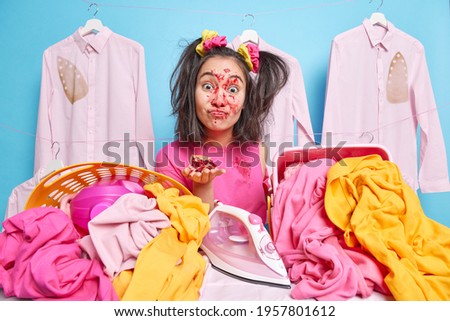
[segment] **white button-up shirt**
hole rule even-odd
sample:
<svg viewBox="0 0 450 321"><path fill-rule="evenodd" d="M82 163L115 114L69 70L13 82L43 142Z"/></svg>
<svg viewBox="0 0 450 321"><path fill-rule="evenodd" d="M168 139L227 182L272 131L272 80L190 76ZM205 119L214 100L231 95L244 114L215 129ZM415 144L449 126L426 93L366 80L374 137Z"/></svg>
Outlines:
<svg viewBox="0 0 450 321"><path fill-rule="evenodd" d="M326 97L322 135L322 145L327 146L337 145L341 141L349 143L375 143L383 145L390 151L394 162L398 165L406 182L416 191L419 187L423 193L432 192L450 191L446 151L423 46L418 40L396 28L389 20L386 28L372 24L366 18L361 25L336 36L332 43L329 65ZM417 130L420 126L420 169L417 163Z"/></svg>
<svg viewBox="0 0 450 321"><path fill-rule="evenodd" d="M29 197L35 188L44 177L45 175L45 169L40 168L36 172L34 176L26 181L15 187L12 191L8 199L8 202L4 219L8 219L13 216L25 210L25 207Z"/></svg>
<svg viewBox="0 0 450 321"><path fill-rule="evenodd" d="M143 46L134 41L112 32L109 28L105 27L98 33L81 36L78 30L70 36L45 50L43 57L41 88L36 135L35 156L35 170L46 166L51 159L57 158L67 165L85 162L102 161L115 162L147 167L148 162L153 156L153 147L154 137L147 86L144 51Z"/></svg>

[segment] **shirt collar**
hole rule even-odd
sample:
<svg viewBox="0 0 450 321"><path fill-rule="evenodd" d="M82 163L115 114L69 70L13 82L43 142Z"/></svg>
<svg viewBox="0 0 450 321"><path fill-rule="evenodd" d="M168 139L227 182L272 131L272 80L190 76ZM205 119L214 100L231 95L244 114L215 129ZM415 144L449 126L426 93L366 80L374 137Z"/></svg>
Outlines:
<svg viewBox="0 0 450 321"><path fill-rule="evenodd" d="M393 34L395 27L390 21L387 21L387 31L383 38L381 40L374 29L376 28L367 18L362 22L369 40L372 47L374 47L379 44L387 51L389 51L392 42Z"/></svg>
<svg viewBox="0 0 450 321"><path fill-rule="evenodd" d="M236 51L238 47L239 47L241 43L242 45L242 39L241 41L240 35L237 35L232 41L227 44L227 48L228 47Z"/></svg>
<svg viewBox="0 0 450 321"><path fill-rule="evenodd" d="M100 55L103 48L104 48L112 32L109 28L105 26L101 31L94 36L81 36L80 31L81 27L74 32L73 36L74 40L81 52L85 52L88 47L92 47Z"/></svg>
<svg viewBox="0 0 450 321"><path fill-rule="evenodd" d="M227 47L229 47L236 51L242 43L243 43L241 38L240 35L237 35L231 42L227 44ZM266 44L263 39L259 36L258 37L258 45L257 45L260 50L264 50L264 48L266 45Z"/></svg>

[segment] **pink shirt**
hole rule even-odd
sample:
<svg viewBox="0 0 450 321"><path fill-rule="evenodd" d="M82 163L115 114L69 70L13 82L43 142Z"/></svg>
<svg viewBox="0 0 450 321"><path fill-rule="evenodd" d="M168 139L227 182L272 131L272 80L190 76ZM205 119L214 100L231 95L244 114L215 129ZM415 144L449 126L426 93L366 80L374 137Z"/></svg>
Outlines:
<svg viewBox="0 0 450 321"><path fill-rule="evenodd" d="M37 124L34 169L45 167L51 159L57 157L66 165L83 162L102 161L117 162L140 166L139 156L148 161L148 144L154 140L147 85L144 52L142 45L113 32L105 26L98 34L90 34L82 37L77 29L71 36L47 48L43 55L41 90ZM140 156L135 143L141 144L143 148Z"/></svg>
<svg viewBox="0 0 450 321"><path fill-rule="evenodd" d="M268 147L268 156L267 167L270 173L274 166L273 159L277 152L287 147L292 147L297 145L302 147L306 144L314 144L314 137L307 100L301 66L296 58L276 48L271 46L259 37L258 42L259 49L277 55L283 59L289 68L289 76L286 85L282 88L273 101L272 108L265 125L265 142ZM242 42L240 36L236 36L228 46L236 50ZM297 140L295 143L294 127L294 121L296 125L297 135Z"/></svg>
<svg viewBox="0 0 450 321"><path fill-rule="evenodd" d="M222 149L208 144L203 147L188 147L182 146L178 140L163 147L158 153L156 157L156 161L155 170L176 180L192 191L192 181L186 178L182 174L182 170L189 165L191 155L202 155L210 157L220 168L226 169L226 173L219 176L214 179L214 198L225 204L238 207L260 216L266 222L266 212L267 208L263 184L264 179L259 156L259 145L255 143L250 144L246 144L239 148L235 146Z"/></svg>
<svg viewBox="0 0 450 321"><path fill-rule="evenodd" d="M387 30L380 26L374 26L366 18L361 25L337 36L333 40L330 57L322 137L322 145L336 145L341 141L349 143L374 143L384 145L390 152L393 159L402 172L404 180L416 191L419 187L423 193L432 192L450 191L446 151L423 46L418 40L396 28L390 21L387 25ZM417 147L416 134L420 125L420 169L417 165ZM326 136L326 132L332 132L332 142Z"/></svg>

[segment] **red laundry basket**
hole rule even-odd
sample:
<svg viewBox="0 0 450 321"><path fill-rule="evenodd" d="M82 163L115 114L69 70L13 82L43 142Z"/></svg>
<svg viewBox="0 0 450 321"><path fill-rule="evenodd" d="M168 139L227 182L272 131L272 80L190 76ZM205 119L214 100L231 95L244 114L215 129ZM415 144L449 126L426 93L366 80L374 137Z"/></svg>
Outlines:
<svg viewBox="0 0 450 321"><path fill-rule="evenodd" d="M274 170L271 179L272 187L271 196L272 200L279 184L284 178L284 174L287 167L294 164L302 164L313 161L327 158L339 161L344 158L351 157L357 157L371 155L375 154L380 156L384 160L392 160L390 153L384 146L375 144L352 145L348 144L347 145L336 147L328 147L314 146L309 148L303 149L299 147L293 147L285 149L274 157ZM271 218L268 216L269 228L271 231Z"/></svg>

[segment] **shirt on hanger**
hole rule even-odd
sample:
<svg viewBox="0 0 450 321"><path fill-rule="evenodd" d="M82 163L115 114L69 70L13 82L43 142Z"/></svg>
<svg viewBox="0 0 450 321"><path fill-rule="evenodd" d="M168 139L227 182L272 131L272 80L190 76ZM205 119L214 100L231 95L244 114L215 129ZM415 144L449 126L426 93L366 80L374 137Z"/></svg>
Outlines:
<svg viewBox="0 0 450 321"><path fill-rule="evenodd" d="M34 189L44 177L44 173L45 169L41 168L36 171L33 177L22 183L14 188L11 193L9 197L6 211L5 216L5 220L25 210L25 206L27 202L29 197Z"/></svg>
<svg viewBox="0 0 450 321"><path fill-rule="evenodd" d="M294 127L294 121L296 121L297 129L297 146L314 145L314 137L307 100L301 66L296 58L270 45L259 36L258 43L259 50L269 52L277 55L283 59L289 68L289 77L287 82L274 99L270 113L267 119L264 133L265 137L265 142L268 147L268 154L267 168L270 174L273 171L275 164L273 163L274 157L277 153L287 147L291 147L295 146ZM239 34L232 41L229 45L235 50L243 43Z"/></svg>
<svg viewBox="0 0 450 321"><path fill-rule="evenodd" d="M374 143L384 145L391 153L392 159L399 167L406 182L416 191L419 187L423 193L431 192L450 191L447 163L446 151L423 46L418 40L398 29L389 20L386 28L371 24L366 18L361 25L336 36L333 40L330 56L322 136L322 146L337 146L340 142L361 144ZM417 164L417 129L420 125L420 171Z"/></svg>
<svg viewBox="0 0 450 321"><path fill-rule="evenodd" d="M98 33L81 36L78 30L70 36L46 49L43 56L41 88L36 136L34 171L46 165L57 152L52 150L53 142L58 142L58 158L67 165L85 162L98 162L105 161L145 167L153 153L154 136L148 95L144 51L143 46L132 40L112 32L107 26Z"/></svg>

